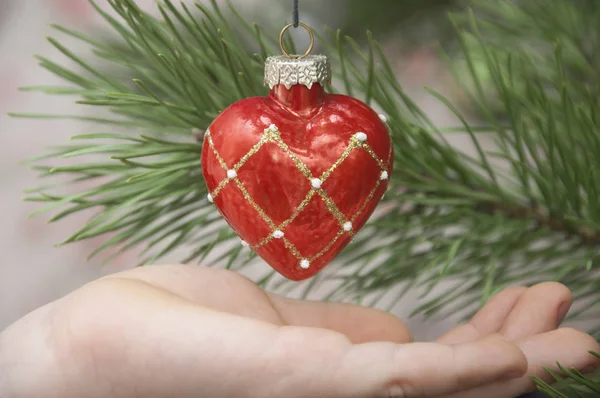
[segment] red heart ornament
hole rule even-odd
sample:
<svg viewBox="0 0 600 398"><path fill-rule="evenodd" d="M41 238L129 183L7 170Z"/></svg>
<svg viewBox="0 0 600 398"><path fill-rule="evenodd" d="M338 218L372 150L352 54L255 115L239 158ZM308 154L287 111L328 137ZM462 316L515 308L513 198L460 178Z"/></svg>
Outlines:
<svg viewBox="0 0 600 398"><path fill-rule="evenodd" d="M289 79L284 83L274 84L269 96L249 98L233 104L217 117L206 132L202 152L202 168L211 201L242 240L279 273L291 280L303 280L311 277L324 268L352 239L368 220L385 192L392 169L393 149L384 118L360 101L349 96L328 94L323 90L322 78L312 75L308 84L290 84Z"/></svg>

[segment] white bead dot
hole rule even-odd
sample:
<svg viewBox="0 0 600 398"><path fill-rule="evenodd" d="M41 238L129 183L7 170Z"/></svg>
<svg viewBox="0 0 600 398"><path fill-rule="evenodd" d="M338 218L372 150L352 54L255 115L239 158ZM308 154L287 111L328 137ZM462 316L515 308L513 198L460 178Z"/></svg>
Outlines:
<svg viewBox="0 0 600 398"><path fill-rule="evenodd" d="M275 124L271 124L269 127L269 131L270 129L273 133L274 132L278 131L278 129L276 125Z"/></svg>
<svg viewBox="0 0 600 398"><path fill-rule="evenodd" d="M387 119L388 120L386 116L383 114L379 114L379 116L380 120L384 123L387 123Z"/></svg>
<svg viewBox="0 0 600 398"><path fill-rule="evenodd" d="M352 226L353 227L351 222L346 222L343 226L344 231L348 232L352 230Z"/></svg>
<svg viewBox="0 0 600 398"><path fill-rule="evenodd" d="M367 139L367 135L363 132L359 132L355 134L355 138L359 141L361 142L365 142Z"/></svg>
<svg viewBox="0 0 600 398"><path fill-rule="evenodd" d="M274 231L273 236L276 239L280 239L284 237L284 233L282 231L278 230L276 231Z"/></svg>
<svg viewBox="0 0 600 398"><path fill-rule="evenodd" d="M384 171L381 173L380 180L387 180L389 177L389 175L387 171Z"/></svg>
<svg viewBox="0 0 600 398"><path fill-rule="evenodd" d="M210 203L214 203L214 200L212 195L210 194L207 195L207 199Z"/></svg>
<svg viewBox="0 0 600 398"><path fill-rule="evenodd" d="M322 184L322 181L320 179L316 178L315 178L311 180L312 187L316 189L320 189Z"/></svg>
<svg viewBox="0 0 600 398"><path fill-rule="evenodd" d="M310 267L310 263L309 260L305 259L302 259L300 263L300 267L303 269L308 269Z"/></svg>
<svg viewBox="0 0 600 398"><path fill-rule="evenodd" d="M231 169L227 171L227 176L229 179L233 179L237 177L237 174L235 170Z"/></svg>
<svg viewBox="0 0 600 398"><path fill-rule="evenodd" d="M242 242L240 242L243 247L249 247L249 245L246 241L242 240L240 241Z"/></svg>

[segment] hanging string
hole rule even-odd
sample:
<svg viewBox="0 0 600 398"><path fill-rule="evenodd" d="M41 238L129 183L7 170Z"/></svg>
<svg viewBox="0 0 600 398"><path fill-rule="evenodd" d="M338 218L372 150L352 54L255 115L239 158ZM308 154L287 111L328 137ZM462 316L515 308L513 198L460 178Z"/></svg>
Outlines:
<svg viewBox="0 0 600 398"><path fill-rule="evenodd" d="M293 0L293 22L285 26L282 30L279 37L279 45L283 55L284 55L288 58L300 59L308 56L311 52L314 47L314 35L310 28L306 24L299 22L299 0ZM310 44L308 49L304 55L290 55L284 47L284 36L287 30L293 27L295 28L300 27L305 29L308 33L310 38Z"/></svg>
<svg viewBox="0 0 600 398"><path fill-rule="evenodd" d="M293 3L293 24L294 28L298 28L299 24L299 0L294 0Z"/></svg>

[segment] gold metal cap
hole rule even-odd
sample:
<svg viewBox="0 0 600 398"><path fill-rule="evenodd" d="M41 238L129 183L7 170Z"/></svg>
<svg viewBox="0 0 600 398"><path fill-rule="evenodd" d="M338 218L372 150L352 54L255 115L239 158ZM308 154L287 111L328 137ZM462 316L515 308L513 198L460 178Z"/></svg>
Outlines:
<svg viewBox="0 0 600 398"><path fill-rule="evenodd" d="M290 58L284 55L279 56L272 56L268 58L265 63L265 85L268 84L271 89L276 85L281 84L285 85L288 89L295 85L299 84L304 85L310 89L314 83L318 83L324 85L331 82L331 67L328 58L323 55L309 55L299 58Z"/></svg>

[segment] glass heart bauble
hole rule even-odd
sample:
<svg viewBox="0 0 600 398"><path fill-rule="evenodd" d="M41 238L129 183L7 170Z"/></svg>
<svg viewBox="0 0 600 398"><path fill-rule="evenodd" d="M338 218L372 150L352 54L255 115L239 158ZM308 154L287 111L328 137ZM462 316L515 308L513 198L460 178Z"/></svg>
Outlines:
<svg viewBox="0 0 600 398"><path fill-rule="evenodd" d="M211 201L245 244L282 275L291 280L303 280L311 277L321 270L346 246L369 219L385 192L392 169L393 148L384 118L362 102L352 97L325 93L324 87L330 76L328 59L323 56L310 56L296 60L282 56L269 58L266 63L265 80L272 90L267 97L253 97L234 103L217 117L206 132L202 152L202 168Z"/></svg>

